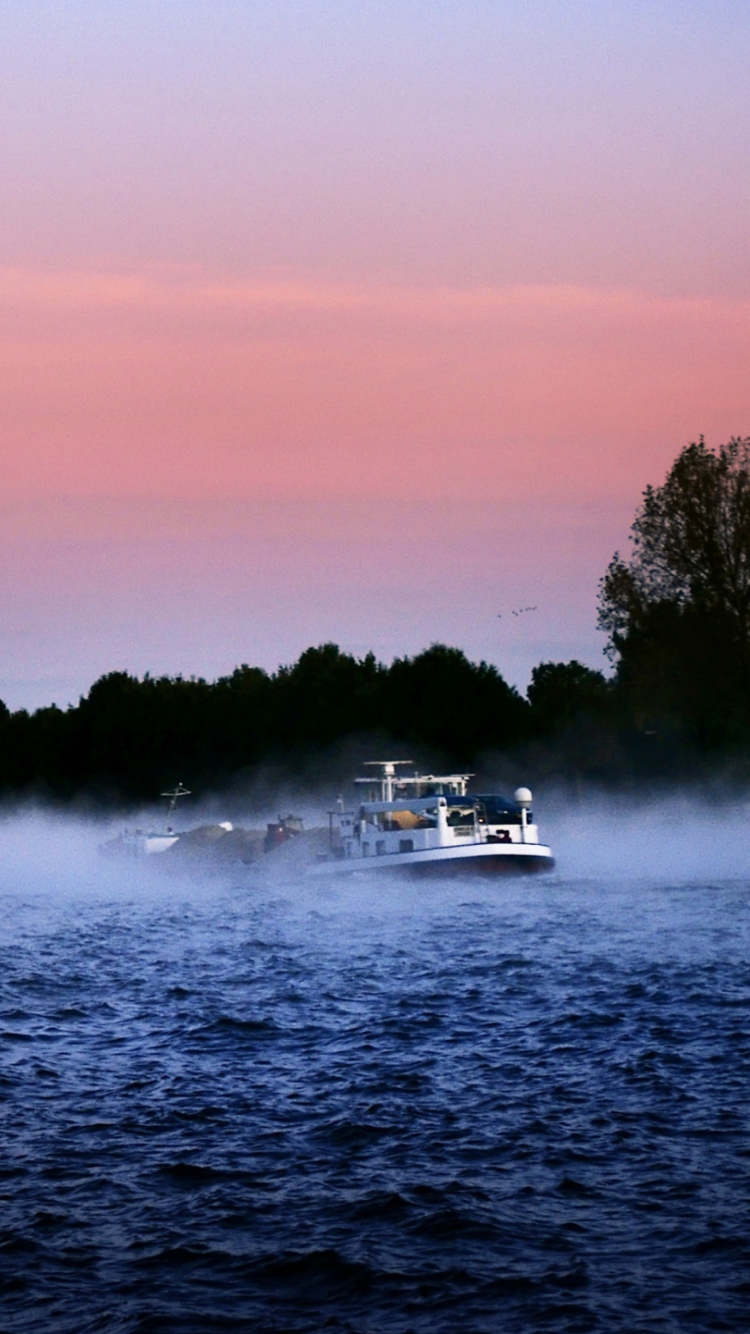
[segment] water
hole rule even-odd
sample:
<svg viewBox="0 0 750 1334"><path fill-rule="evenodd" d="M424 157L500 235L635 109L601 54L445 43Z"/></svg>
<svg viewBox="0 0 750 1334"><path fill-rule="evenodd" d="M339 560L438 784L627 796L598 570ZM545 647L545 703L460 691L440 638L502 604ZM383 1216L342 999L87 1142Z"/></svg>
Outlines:
<svg viewBox="0 0 750 1334"><path fill-rule="evenodd" d="M750 1306L750 1145L747 1130L750 1077L750 881L596 876L493 884L337 884L182 882L102 868L60 837L25 859L7 831L0 939L0 1329L13 1334L160 1331L354 1331L358 1334L509 1331L706 1331L747 1329Z"/></svg>

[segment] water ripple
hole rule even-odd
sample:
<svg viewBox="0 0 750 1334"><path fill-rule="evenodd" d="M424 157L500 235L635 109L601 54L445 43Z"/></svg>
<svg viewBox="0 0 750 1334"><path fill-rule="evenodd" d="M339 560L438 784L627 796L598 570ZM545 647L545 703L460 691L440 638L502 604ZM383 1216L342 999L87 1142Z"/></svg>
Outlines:
<svg viewBox="0 0 750 1334"><path fill-rule="evenodd" d="M593 881L539 885L359 886L139 885L126 893L67 893L33 909L9 892L4 902L0 979L0 1303L0 1326L22 1334L135 1334L223 1330L427 1334L531 1331L684 1334L747 1329L750 1198L747 1091L750 1075L750 897L747 885L616 885Z"/></svg>

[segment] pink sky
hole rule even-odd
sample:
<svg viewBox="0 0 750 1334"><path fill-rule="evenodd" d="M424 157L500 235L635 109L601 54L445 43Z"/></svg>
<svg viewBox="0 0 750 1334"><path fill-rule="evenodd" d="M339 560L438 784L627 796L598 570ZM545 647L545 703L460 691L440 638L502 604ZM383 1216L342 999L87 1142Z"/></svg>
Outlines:
<svg viewBox="0 0 750 1334"><path fill-rule="evenodd" d="M711 444L750 431L750 267L747 254L749 108L744 76L750 19L740 4L620 6L597 18L586 5L488 5L364 5L357 18L340 3L246 8L235 4L124 4L116 16L79 0L65 8L30 0L28 14L0 16L2 142L9 205L0 245L0 445L3 465L1 606L6 631L0 693L13 706L74 699L105 669L219 674L246 660L272 667L324 639L391 658L440 638L493 661L522 686L534 661L575 657L603 666L595 619L596 585L647 483L660 481L679 447L703 432ZM510 610L533 602L538 610L514 626Z"/></svg>

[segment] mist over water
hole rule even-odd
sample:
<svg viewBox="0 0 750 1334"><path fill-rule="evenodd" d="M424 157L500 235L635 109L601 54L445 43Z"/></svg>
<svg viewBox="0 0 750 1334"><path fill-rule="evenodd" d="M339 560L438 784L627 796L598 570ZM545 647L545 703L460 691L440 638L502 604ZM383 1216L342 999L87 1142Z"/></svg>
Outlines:
<svg viewBox="0 0 750 1334"><path fill-rule="evenodd" d="M649 882L664 881L685 882L742 878L750 875L750 799L729 797L723 802L677 793L658 799L616 798L593 794L572 806L556 802L540 809L541 835L553 845L560 873L575 878L586 876L602 877L609 881L639 879Z"/></svg>
<svg viewBox="0 0 750 1334"><path fill-rule="evenodd" d="M537 811L559 861L552 877L502 880L309 882L288 867L259 877L242 868L211 876L101 860L95 849L107 832L91 823L27 814L0 823L0 1329L72 1331L387 1331L681 1331L743 1330L750 1293L750 1168L746 1100L750 1071L750 849L741 805L725 812L680 798L638 810L600 802Z"/></svg>

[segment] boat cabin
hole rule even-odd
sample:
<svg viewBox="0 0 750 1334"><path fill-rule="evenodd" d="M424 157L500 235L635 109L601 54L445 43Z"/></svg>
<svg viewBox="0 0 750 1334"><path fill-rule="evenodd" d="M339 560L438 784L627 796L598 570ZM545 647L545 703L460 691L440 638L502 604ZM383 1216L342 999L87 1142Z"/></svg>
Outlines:
<svg viewBox="0 0 750 1334"><path fill-rule="evenodd" d="M406 762L378 762L379 775L354 781L369 786L368 798L354 811L338 811L332 821L332 848L337 855L346 859L421 852L477 844L539 843L538 832L529 809L530 793L520 788L513 800L498 794L468 795L467 790L470 774L404 776L396 773L396 766Z"/></svg>

